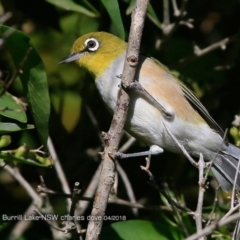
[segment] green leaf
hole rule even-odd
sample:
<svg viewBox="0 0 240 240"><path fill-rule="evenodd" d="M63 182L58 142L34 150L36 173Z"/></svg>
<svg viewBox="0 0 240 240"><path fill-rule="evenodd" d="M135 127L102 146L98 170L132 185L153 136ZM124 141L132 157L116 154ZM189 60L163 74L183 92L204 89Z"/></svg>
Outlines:
<svg viewBox="0 0 240 240"><path fill-rule="evenodd" d="M17 98L6 92L5 92L3 96L0 97L0 115L17 120L21 122L26 123L27 121L27 119L25 111L22 105L18 100Z"/></svg>
<svg viewBox="0 0 240 240"><path fill-rule="evenodd" d="M154 222L138 220L131 220L127 221L124 221L111 224L110 226L104 227L100 236L100 240L142 240L151 239L170 240L168 239L175 240L179 240L184 239L184 237L182 233L179 229L179 228L169 225L164 222Z"/></svg>
<svg viewBox="0 0 240 240"><path fill-rule="evenodd" d="M3 148L7 146L11 143L11 136L7 135L4 135L0 136L0 148Z"/></svg>
<svg viewBox="0 0 240 240"><path fill-rule="evenodd" d="M0 123L0 134L5 134L13 132L26 130L29 129L34 129L34 125L21 123L17 124L18 123Z"/></svg>
<svg viewBox="0 0 240 240"><path fill-rule="evenodd" d="M30 42L30 38L20 31L14 29L7 26L0 26L0 36L3 36L5 42L15 64L17 69L25 57L26 60L22 68L22 72L19 76L29 103L30 108L32 112L35 125L41 141L45 146L47 141L48 135L48 123L50 112L50 101L48 92L48 88L47 79L43 63L40 57L35 49Z"/></svg>
<svg viewBox="0 0 240 240"><path fill-rule="evenodd" d="M151 20L157 27L161 29L161 23L158 18L151 4L149 4L148 7L148 14L150 15L148 15Z"/></svg>
<svg viewBox="0 0 240 240"><path fill-rule="evenodd" d="M0 152L0 159L3 159L5 163L12 162L23 164L26 164L35 166L46 167L51 167L53 166L53 162L52 162L51 158L49 158L45 157L44 162L43 160L39 161L34 159L35 160L25 157L27 158L15 156L9 153L5 152Z"/></svg>
<svg viewBox="0 0 240 240"><path fill-rule="evenodd" d="M43 152L38 149L32 150L28 148L26 144L24 144L22 145L16 149L12 150L7 150L0 152L0 159L2 159L7 163L12 162L16 163L27 164L37 166L45 167L49 167L53 166L53 161L50 155L47 154Z"/></svg>
<svg viewBox="0 0 240 240"><path fill-rule="evenodd" d="M56 6L64 9L69 11L70 10L76 12L81 13L87 16L92 17L99 17L100 15L100 14L89 2L85 1L86 5L90 8L91 8L92 11L91 11L84 7L76 3L71 0L45 0L48 2Z"/></svg>
<svg viewBox="0 0 240 240"><path fill-rule="evenodd" d="M128 7L126 11L126 15L127 15L131 14L134 8L136 1L137 0L130 0L129 6Z"/></svg>
<svg viewBox="0 0 240 240"><path fill-rule="evenodd" d="M117 34L121 39L125 40L125 32L124 27L121 16L120 11L119 5L117 0L110 0L112 1L106 0L101 0L101 1L108 12L115 28L117 32Z"/></svg>

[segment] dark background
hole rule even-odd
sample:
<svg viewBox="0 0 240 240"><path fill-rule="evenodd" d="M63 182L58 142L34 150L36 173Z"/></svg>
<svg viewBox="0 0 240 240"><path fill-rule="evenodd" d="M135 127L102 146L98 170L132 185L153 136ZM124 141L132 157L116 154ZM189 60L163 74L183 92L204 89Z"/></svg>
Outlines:
<svg viewBox="0 0 240 240"><path fill-rule="evenodd" d="M90 108L98 122L99 130L107 132L112 118L106 109L95 87L93 79L85 72L74 64L58 65L59 61L68 55L73 42L78 36L91 31L115 31L109 15L100 1L92 0L88 1L102 14L99 18L92 18L85 15L61 9L42 0L2 0L0 4L2 12L12 11L13 17L4 24L13 26L29 35L44 63L48 77L49 91L52 104L49 125L49 131L69 183L72 187L77 180L86 188L100 162L100 158L96 155L92 156L89 152L102 146L98 135L98 131L92 123L86 110L86 106ZM235 115L239 113L239 95L240 83L239 76L240 72L239 41L234 41L226 46L225 51L219 48L186 64L181 64L180 60L193 55L194 42L202 49L225 38L238 34L240 23L240 2L236 0L205 0L201 1L188 1L186 18L194 18L194 28L190 29L185 26L180 26L173 35L158 49L158 42L162 37L162 31L147 18L145 24L142 41L141 50L142 54L155 57L177 74L197 95L213 117L223 129L230 128ZM198 171L182 156L167 152L152 158L151 170L160 183L166 181L180 195L184 195L187 206L194 209L196 207L198 188ZM0 212L11 215L22 214L32 201L22 187L1 169L0 176L1 199ZM149 183L149 178L145 172L141 171L139 166L145 164L144 158L133 158L119 161L129 177L137 199L149 204L156 204L160 202L158 193ZM61 187L54 170L22 165L21 170L23 175L35 188L39 183L39 174L43 176L48 187L57 191L61 191ZM34 222L22 239L50 239L50 232L44 222ZM36 135L32 133L17 134L13 136L15 140L11 146L13 148L26 141L30 146L37 148L40 144ZM128 219L134 219L130 208L113 205L108 205L107 214L126 215ZM131 17L125 13L129 2L120 0L119 5L127 36L128 35ZM66 214L64 199L56 196L50 198L57 214ZM5 60L6 50L0 48L0 65L2 70L11 74L13 70L12 63ZM212 177L209 177L210 186L205 196L205 205L212 205L214 197ZM151 4L161 22L163 18L163 11L161 1L152 0ZM158 219L158 212L140 211L140 219ZM10 91L21 97L23 93L18 79L13 85ZM148 149L148 147L137 141L128 152L136 152ZM121 199L126 197L125 189L120 179L118 195ZM7 236L14 224L12 221L0 233ZM171 5L171 22L176 22ZM85 214L90 214L90 207ZM224 192L222 196L226 200ZM124 143L126 137L121 141Z"/></svg>

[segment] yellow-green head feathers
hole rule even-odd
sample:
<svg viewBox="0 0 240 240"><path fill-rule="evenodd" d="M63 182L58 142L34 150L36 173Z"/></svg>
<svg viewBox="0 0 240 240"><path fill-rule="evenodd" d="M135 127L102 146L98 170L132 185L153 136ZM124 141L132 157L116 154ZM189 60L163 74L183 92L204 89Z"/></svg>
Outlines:
<svg viewBox="0 0 240 240"><path fill-rule="evenodd" d="M111 34L104 32L94 32L85 35L79 38L75 41L71 50L71 54L68 59L71 61L76 60L77 63L88 71L96 78L102 75L105 70L111 65L113 61L125 52L127 47L127 43L115 36Z"/></svg>

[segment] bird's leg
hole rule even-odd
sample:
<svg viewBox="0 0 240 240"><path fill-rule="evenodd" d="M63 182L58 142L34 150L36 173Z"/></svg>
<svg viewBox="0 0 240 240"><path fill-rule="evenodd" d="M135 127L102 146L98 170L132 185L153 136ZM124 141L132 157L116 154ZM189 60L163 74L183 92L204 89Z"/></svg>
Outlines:
<svg viewBox="0 0 240 240"><path fill-rule="evenodd" d="M171 119L173 119L175 115L173 110L172 109L168 109L165 107L150 94L139 82L135 80L135 81L131 83L128 85L122 84L123 88L126 89L133 89L137 91L139 91L155 106L164 114L166 118Z"/></svg>
<svg viewBox="0 0 240 240"><path fill-rule="evenodd" d="M160 147L156 145L152 145L149 150L150 151L147 151L135 153L123 154L125 153L117 152L115 155L115 157L122 159L126 158L135 157L142 156L157 155L163 152L163 149Z"/></svg>

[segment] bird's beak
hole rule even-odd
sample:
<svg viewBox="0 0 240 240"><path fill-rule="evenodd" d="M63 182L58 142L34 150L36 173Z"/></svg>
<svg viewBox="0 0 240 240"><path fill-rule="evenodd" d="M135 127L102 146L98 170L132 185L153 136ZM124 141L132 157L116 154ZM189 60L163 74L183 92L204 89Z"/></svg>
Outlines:
<svg viewBox="0 0 240 240"><path fill-rule="evenodd" d="M58 64L68 63L76 60L83 56L84 52L80 52L78 53L74 53L70 54L70 55L59 62Z"/></svg>

